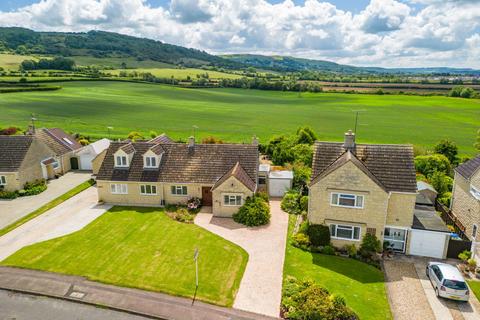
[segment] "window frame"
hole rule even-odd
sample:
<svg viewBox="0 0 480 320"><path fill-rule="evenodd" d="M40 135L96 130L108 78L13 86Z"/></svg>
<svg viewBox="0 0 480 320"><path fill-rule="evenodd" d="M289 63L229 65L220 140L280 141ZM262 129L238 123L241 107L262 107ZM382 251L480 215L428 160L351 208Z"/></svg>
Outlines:
<svg viewBox="0 0 480 320"><path fill-rule="evenodd" d="M6 186L7 184L7 182L6 175L0 175L0 186Z"/></svg>
<svg viewBox="0 0 480 320"><path fill-rule="evenodd" d="M243 198L242 194L230 193L225 193L227 194L223 194L223 206L234 207L239 207L243 205ZM228 196L228 202L227 204L226 200ZM233 205L232 202L232 197L233 199Z"/></svg>
<svg viewBox="0 0 480 320"><path fill-rule="evenodd" d="M352 194L339 192L331 192L330 197L330 205L333 206L346 208L357 209L364 209L365 205L365 196L363 195ZM346 204L340 204L340 202L342 195L344 198L347 197L354 197L354 206L344 205ZM337 199L336 203L335 204L334 199ZM359 202L361 202L361 205L358 205ZM361 199L361 201L358 200ZM349 199L352 200L351 198Z"/></svg>
<svg viewBox="0 0 480 320"><path fill-rule="evenodd" d="M480 190L475 187L472 185L470 185L470 193L475 199L480 200Z"/></svg>
<svg viewBox="0 0 480 320"><path fill-rule="evenodd" d="M188 187L185 185L171 185L170 190L171 195L176 196L187 196L188 194ZM181 193L178 193L178 190L181 190ZM182 191L186 190L185 191L185 192ZM175 189L175 193L174 191Z"/></svg>
<svg viewBox="0 0 480 320"><path fill-rule="evenodd" d="M150 184L141 184L140 187L140 194L146 196L154 196L158 195L157 190L158 190L156 185ZM150 192L148 192L147 188L150 187ZM155 190L155 192L152 191ZM143 188L143 192L142 190Z"/></svg>
<svg viewBox="0 0 480 320"><path fill-rule="evenodd" d="M128 186L127 184L117 183L111 183L110 186L110 192L111 194L122 195L128 194Z"/></svg>
<svg viewBox="0 0 480 320"><path fill-rule="evenodd" d="M115 158L115 167L126 167L130 166L128 164L128 157L125 155L116 155ZM124 165L122 160L120 164L118 161L120 157L120 159L125 159L125 163Z"/></svg>
<svg viewBox="0 0 480 320"><path fill-rule="evenodd" d="M144 168L158 168L158 160L156 156L145 156L144 159ZM155 163L153 166L152 163L152 159ZM150 164L148 163L149 161L150 163Z"/></svg>
<svg viewBox="0 0 480 320"><path fill-rule="evenodd" d="M333 224L329 224L330 234L331 238L334 239L352 241L357 241L357 242L361 241L361 234L362 228L359 226L350 225L346 224L339 224L331 223ZM339 237L338 238L338 234L337 230L339 229L344 230L350 230L351 232L351 238ZM355 229L358 229L358 238L354 238L355 236ZM332 226L334 226L335 231L333 236L332 231ZM340 227L340 228L337 227L341 226Z"/></svg>

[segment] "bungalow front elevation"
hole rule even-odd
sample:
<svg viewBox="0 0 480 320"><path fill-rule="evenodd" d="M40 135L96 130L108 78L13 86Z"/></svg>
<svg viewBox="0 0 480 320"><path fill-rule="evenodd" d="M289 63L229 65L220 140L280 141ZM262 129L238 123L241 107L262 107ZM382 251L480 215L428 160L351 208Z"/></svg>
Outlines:
<svg viewBox="0 0 480 320"><path fill-rule="evenodd" d="M153 139L149 141L137 142L112 142L107 150L97 176L98 196L100 201L114 204L144 206L163 206L167 204L185 204L191 197L197 197L201 199L204 206L211 206L214 215L230 217L236 213L247 197L251 196L257 191L258 177L258 161L259 157L258 144L256 140L251 144L196 144L192 136L187 144L175 143L162 139Z"/></svg>
<svg viewBox="0 0 480 320"><path fill-rule="evenodd" d="M347 244L355 244L359 246L364 235L368 233L374 235L382 241L386 241L396 251L408 253L409 234L413 224L415 203L417 189L412 146L404 145L355 144L355 134L350 131L345 134L345 143L316 142L314 152L312 174L309 190L309 202L308 219L311 223L328 225L330 229L332 244L337 247L341 247Z"/></svg>

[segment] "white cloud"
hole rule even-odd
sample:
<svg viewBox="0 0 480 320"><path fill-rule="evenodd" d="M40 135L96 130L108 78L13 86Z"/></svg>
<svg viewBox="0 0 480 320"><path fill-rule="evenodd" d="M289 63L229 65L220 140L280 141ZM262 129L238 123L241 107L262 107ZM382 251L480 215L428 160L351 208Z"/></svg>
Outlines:
<svg viewBox="0 0 480 320"><path fill-rule="evenodd" d="M151 38L175 44L206 50L213 53L225 53L246 52L301 56L307 58L327 59L342 63L362 65L397 66L431 66L442 65L480 68L479 50L480 18L480 2L472 0L413 0L409 2L392 0L372 0L364 10L355 15L350 12L340 10L326 0L307 0L299 6L290 0L272 4L265 0L172 0L168 7L152 7L144 0L42 0L35 4L21 8L13 12L0 12L0 26L21 26L37 30L60 31L85 31L97 29ZM421 7L414 10L408 4L421 3Z"/></svg>

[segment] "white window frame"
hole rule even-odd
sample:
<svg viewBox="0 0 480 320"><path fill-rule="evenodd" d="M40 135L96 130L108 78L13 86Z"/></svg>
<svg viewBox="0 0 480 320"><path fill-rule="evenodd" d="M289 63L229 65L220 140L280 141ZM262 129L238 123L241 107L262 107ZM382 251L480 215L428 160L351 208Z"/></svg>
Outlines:
<svg viewBox="0 0 480 320"><path fill-rule="evenodd" d="M329 225L329 226L331 238L341 240L356 241L360 241L361 239L361 231L362 231L360 226L356 226L345 224L337 224L333 223ZM345 230L349 230L353 233L352 234L351 238L337 237L338 233L337 231L338 229ZM358 239L354 238L355 233L355 229L358 229ZM333 236L332 233L332 226L334 226L335 231Z"/></svg>
<svg viewBox="0 0 480 320"><path fill-rule="evenodd" d="M388 241L390 243L396 242L394 243L401 243L403 244L403 248L402 250L394 249L392 250L399 252L405 252L407 244L407 239L409 231L408 229L399 227L391 226L386 225L384 229L384 241L382 242L386 242ZM386 231L387 227L389 229L400 230L404 231L404 235L403 240L396 239L392 238L394 237L386 236Z"/></svg>
<svg viewBox="0 0 480 320"><path fill-rule="evenodd" d="M170 187L170 191L172 195L177 196L187 196L188 194L188 187L184 185L173 185Z"/></svg>
<svg viewBox="0 0 480 320"><path fill-rule="evenodd" d="M241 194L223 194L223 205L226 206L236 207L244 205L243 204L243 198ZM226 197L228 197L228 202L226 202ZM232 203L233 201L233 205Z"/></svg>
<svg viewBox="0 0 480 320"><path fill-rule="evenodd" d="M111 194L128 194L128 185L126 184L113 183L111 184L110 185L110 190Z"/></svg>
<svg viewBox="0 0 480 320"><path fill-rule="evenodd" d="M341 207L346 208L363 209L365 204L365 196L363 195L359 195L346 193L336 192L332 192L330 196L330 205L333 206ZM354 206L352 206L340 204L341 197L354 197ZM333 200L336 199L336 201Z"/></svg>
<svg viewBox="0 0 480 320"><path fill-rule="evenodd" d="M141 186L140 184L140 194L143 195L148 196L152 196L157 195L157 186L155 185L146 184L142 184ZM150 192L147 191L149 191L148 188L150 188Z"/></svg>
<svg viewBox="0 0 480 320"><path fill-rule="evenodd" d="M6 186L7 184L6 176L4 175L0 175L0 186Z"/></svg>
<svg viewBox="0 0 480 320"><path fill-rule="evenodd" d="M128 157L125 155L116 155L115 158L115 167L128 167ZM122 159L119 164L119 158ZM123 158L125 161L125 163L123 163Z"/></svg>
<svg viewBox="0 0 480 320"><path fill-rule="evenodd" d="M144 159L144 167L147 168L158 168L158 161L157 157L153 156L145 156ZM155 163L153 166L152 163L152 159Z"/></svg>
<svg viewBox="0 0 480 320"><path fill-rule="evenodd" d="M475 199L480 200L480 190L479 190L472 185L470 185L470 193Z"/></svg>

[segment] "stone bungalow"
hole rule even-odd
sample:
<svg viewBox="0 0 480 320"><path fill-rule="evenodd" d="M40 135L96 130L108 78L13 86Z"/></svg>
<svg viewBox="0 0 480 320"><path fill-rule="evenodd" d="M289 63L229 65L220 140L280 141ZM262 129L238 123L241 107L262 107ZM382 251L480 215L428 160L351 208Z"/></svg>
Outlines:
<svg viewBox="0 0 480 320"><path fill-rule="evenodd" d="M97 174L98 196L100 201L113 204L140 206L163 206L167 204L177 204L186 203L189 198L196 197L201 198L204 206L211 206L214 215L229 217L236 212L248 196L252 196L256 192L258 183L258 164L259 160L258 141L254 140L253 144L196 144L192 136L187 143L173 143L168 139L162 138L139 142L112 142L105 154Z"/></svg>
<svg viewBox="0 0 480 320"><path fill-rule="evenodd" d="M312 176L309 188L309 201L308 220L315 224L325 224L329 226L331 233L332 244L337 247L341 247L347 244L354 244L359 246L363 237L367 233L374 234L382 241L387 241L397 252L408 252L409 232L412 228L417 190L412 145L355 144L355 134L350 131L345 134L344 143L316 142L314 148Z"/></svg>

